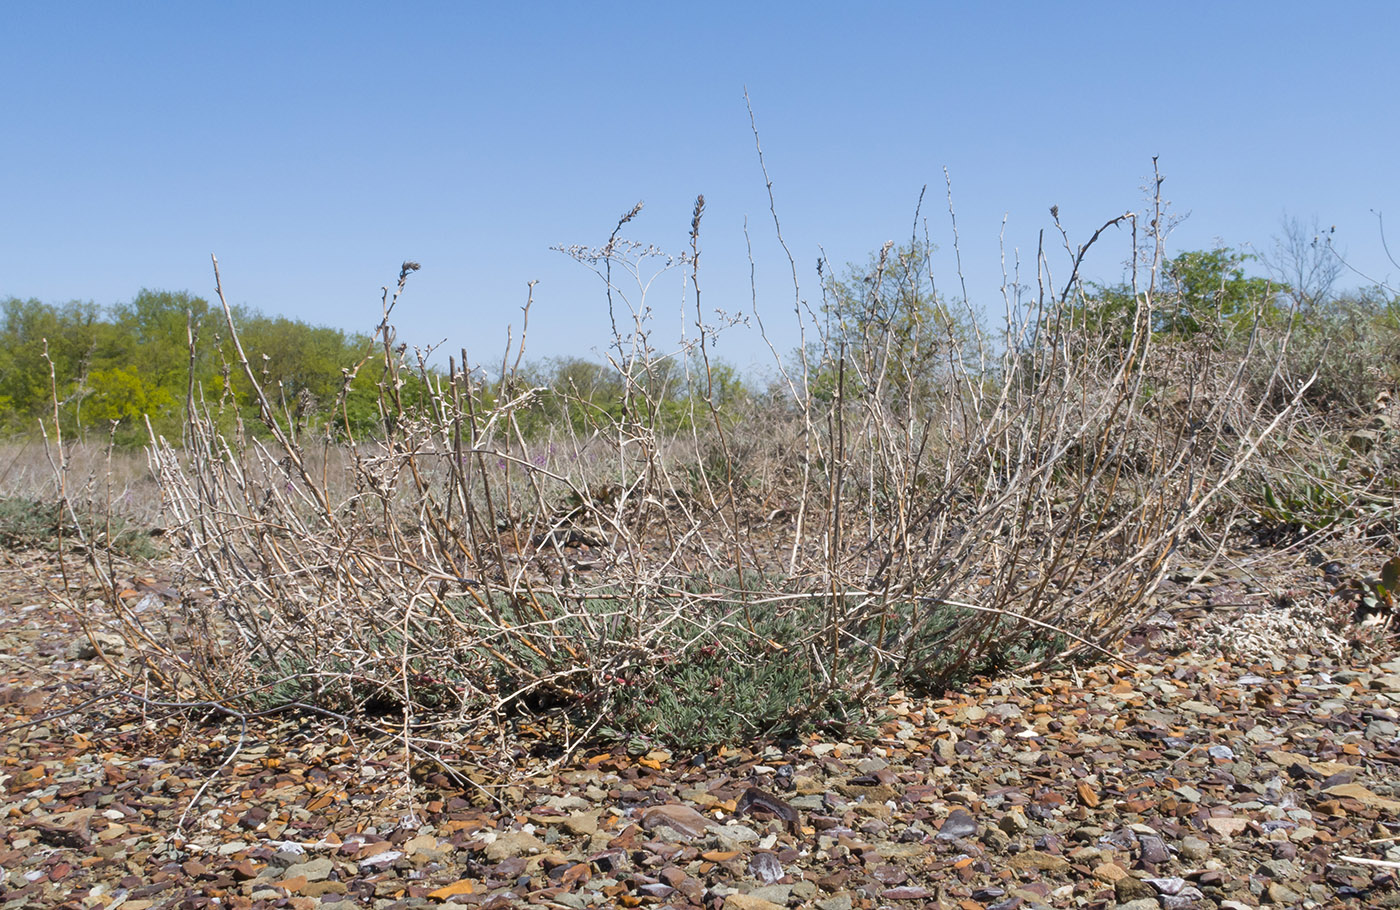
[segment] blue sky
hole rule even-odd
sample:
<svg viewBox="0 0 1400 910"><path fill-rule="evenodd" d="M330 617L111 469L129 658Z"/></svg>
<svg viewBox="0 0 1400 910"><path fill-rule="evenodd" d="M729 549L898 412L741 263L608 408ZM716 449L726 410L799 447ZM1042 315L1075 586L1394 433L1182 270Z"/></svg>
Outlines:
<svg viewBox="0 0 1400 910"><path fill-rule="evenodd" d="M749 231L759 307L780 348L795 344L791 272L775 237L742 93L751 95L785 236L798 264L802 296L819 298L814 264L821 250L836 265L863 260L884 241L908 239L921 187L943 288L954 287L943 168L951 174L970 298L1000 314L1000 231L1028 264L1054 203L1077 242L1122 211L1138 208L1156 154L1179 224L1172 249L1269 243L1285 213L1337 227L1337 243L1360 270L1395 278L1381 248L1374 211L1391 216L1400 248L1400 55L1400 3L965 4L819 3L669 4L176 4L8 3L0 13L0 105L7 128L0 154L0 295L117 303L146 287L213 295L209 253L217 253L231 301L320 324L365 331L379 320L379 291L406 258L422 262L398 313L400 340L467 349L474 363L499 361L509 323L518 328L528 280L537 280L527 353L535 358L602 351L609 336L600 280L550 246L604 243L618 217L640 199L647 205L626 236L682 252L696 193L706 195L700 276L703 308L750 312ZM656 343L670 348L694 304L675 271L650 289ZM722 335L717 353L742 366L764 363L766 349L752 331ZM1111 234L1088 270L1098 278L1117 279L1129 242Z"/></svg>

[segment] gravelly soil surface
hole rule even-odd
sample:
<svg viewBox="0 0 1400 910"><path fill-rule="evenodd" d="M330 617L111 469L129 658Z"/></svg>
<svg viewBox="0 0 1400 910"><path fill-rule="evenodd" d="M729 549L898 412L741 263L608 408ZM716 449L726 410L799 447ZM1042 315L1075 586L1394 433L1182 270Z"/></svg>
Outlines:
<svg viewBox="0 0 1400 910"><path fill-rule="evenodd" d="M0 623L0 908L400 908L454 904L481 906L774 908L1079 908L1400 907L1400 739L1400 663L1382 635L1354 648L1335 593L1339 578L1301 562L1265 584L1254 573L1165 586L1157 613L1124 644L1129 662L986 681L943 699L894 699L877 735L863 741L809 740L693 755L584 748L558 767L523 750L497 804L423 766L407 788L393 742L369 743L323 722L281 717L255 722L241 743L238 723L213 717L203 726L167 719L129 700L109 699L60 715L103 689L102 671L73 624L26 580L53 569L37 554L18 554L4 577Z"/></svg>

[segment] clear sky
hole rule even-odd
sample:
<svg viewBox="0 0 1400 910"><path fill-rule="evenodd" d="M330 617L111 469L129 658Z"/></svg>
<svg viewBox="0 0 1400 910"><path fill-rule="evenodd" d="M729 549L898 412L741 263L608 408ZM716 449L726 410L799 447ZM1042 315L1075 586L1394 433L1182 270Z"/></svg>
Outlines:
<svg viewBox="0 0 1400 910"><path fill-rule="evenodd" d="M603 243L620 215L641 199L647 207L625 236L684 251L694 197L703 192L701 306L747 313L752 308L745 222L753 245L758 305L781 348L795 343L791 273L775 237L743 95L750 92L785 236L797 260L803 297L818 299L815 260L862 261L886 240L908 240L921 187L943 288L954 286L943 168L951 174L970 298L1000 314L1000 230L1028 263L1054 203L1077 242L1110 217L1140 206L1155 154L1180 223L1171 241L1177 251L1225 244L1267 247L1285 213L1336 227L1337 244L1362 271L1395 277L1381 250L1375 210L1390 217L1400 249L1400 3L1271 2L1263 3L373 3L9 3L0 8L0 213L0 296L123 302L145 287L213 295L209 253L217 253L230 301L320 324L367 331L379 320L379 291L406 258L423 263L401 305L399 340L467 349L474 363L495 361L535 279L528 352L534 357L601 352L609 338L601 281L551 246ZM651 287L657 344L671 347L693 302L675 271ZM762 342L742 330L722 337L718 353L743 367L763 361ZM1128 241L1117 234L1090 264L1093 277L1117 279Z"/></svg>

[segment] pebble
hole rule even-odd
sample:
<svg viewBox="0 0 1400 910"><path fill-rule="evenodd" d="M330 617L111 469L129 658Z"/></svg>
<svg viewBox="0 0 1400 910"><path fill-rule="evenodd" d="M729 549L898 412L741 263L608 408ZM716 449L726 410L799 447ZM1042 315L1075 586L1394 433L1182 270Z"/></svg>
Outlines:
<svg viewBox="0 0 1400 910"><path fill-rule="evenodd" d="M740 849L745 845L759 842L763 837L751 827L737 822L713 828L713 833L726 848L731 850Z"/></svg>
<svg viewBox="0 0 1400 910"><path fill-rule="evenodd" d="M1142 899L1149 899L1155 903L1157 899L1157 891L1145 881L1128 876L1117 880L1114 884L1114 890L1116 898L1121 904Z"/></svg>
<svg viewBox="0 0 1400 910"><path fill-rule="evenodd" d="M724 910L784 910L786 903L778 903L749 894L736 893L726 895L723 905Z"/></svg>
<svg viewBox="0 0 1400 910"><path fill-rule="evenodd" d="M827 898L818 899L814 901L814 907L818 910L852 910L853 904L853 899L851 894L847 892L842 892Z"/></svg>
<svg viewBox="0 0 1400 910"><path fill-rule="evenodd" d="M1188 836L1182 839L1179 849L1182 857L1192 862L1201 862L1210 856L1211 850L1209 843L1199 837L1193 836Z"/></svg>
<svg viewBox="0 0 1400 910"><path fill-rule="evenodd" d="M288 879L303 877L309 882L314 882L326 879L334 869L334 862L328 858L321 857L302 863L295 864L287 868L282 875L283 878Z"/></svg>
<svg viewBox="0 0 1400 910"><path fill-rule="evenodd" d="M964 809L959 808L953 810L944 821L936 836L941 839L952 839L969 837L975 835L979 827L975 818Z"/></svg>
<svg viewBox="0 0 1400 910"><path fill-rule="evenodd" d="M1302 900L1302 896L1292 888L1280 882L1269 882L1265 888L1265 893L1271 903L1288 906L1297 904Z"/></svg>
<svg viewBox="0 0 1400 910"><path fill-rule="evenodd" d="M496 862L513 857L541 853L546 850L546 845L538 838L526 831L501 833L492 843L487 845L484 852L487 859Z"/></svg>
<svg viewBox="0 0 1400 910"><path fill-rule="evenodd" d="M358 868L363 872L371 872L390 867L398 860L404 856L404 852L391 850L382 852L363 860L358 863Z"/></svg>
<svg viewBox="0 0 1400 910"><path fill-rule="evenodd" d="M766 884L771 884L782 878L785 874L782 865L773 853L756 853L748 863L748 873Z"/></svg>
<svg viewBox="0 0 1400 910"><path fill-rule="evenodd" d="M1132 900L1121 902L1116 905L1116 910L1160 910L1159 901L1155 898L1140 898Z"/></svg>
<svg viewBox="0 0 1400 910"><path fill-rule="evenodd" d="M666 804L647 808L638 815L643 827L649 830L655 830L663 827L668 828L687 839L697 837L705 832L713 822L690 807L682 804Z"/></svg>

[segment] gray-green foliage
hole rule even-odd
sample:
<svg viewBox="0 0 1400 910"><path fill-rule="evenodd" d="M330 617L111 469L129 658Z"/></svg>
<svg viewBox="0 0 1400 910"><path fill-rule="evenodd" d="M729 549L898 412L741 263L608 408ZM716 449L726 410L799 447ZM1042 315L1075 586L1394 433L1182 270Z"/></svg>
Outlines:
<svg viewBox="0 0 1400 910"><path fill-rule="evenodd" d="M748 577L748 598L733 589L722 600L701 595L715 587L699 576L683 585L694 598L684 611L667 618L666 633L637 648L637 633L666 614L670 604L636 602L623 590L574 599L548 594L535 599L495 594L446 600L450 623L426 615L409 624L409 651L400 625L357 622L355 652L377 656L355 665L341 657L313 660L320 672L308 674L305 654L251 655L260 694L257 703L311 702L342 710L401 713L406 693L417 716L495 708L509 715L565 714L577 728L595 727L604 738L631 738L683 748L792 737L817 728L841 736L869 722L871 709L897 689L938 692L981 674L1056 654L1066 643L1064 637L956 606L902 602L844 620L833 650L818 632L830 617L830 603L820 596L763 597L781 588L781 578ZM966 644L969 628L1001 645L971 659ZM889 652L897 633L918 623L918 632L901 657ZM388 675L404 659L407 687L389 687L373 682ZM502 621L516 631L505 637L493 632Z"/></svg>
<svg viewBox="0 0 1400 910"><path fill-rule="evenodd" d="M1067 643L1063 637L1032 628L1018 628L1006 618L986 618L958 606L942 605L921 608L935 615L923 618L905 656L895 660L882 651L897 630L910 627L917 606L907 602L844 624L839 655L826 652L812 640L812 630L820 627L829 614L825 600L813 597L781 608L759 605L711 630L685 651L670 657L642 684L622 687L612 693L613 708L609 715L617 733L641 733L665 743L689 747L791 737L817 728L833 735L849 735L871 720L870 707L882 704L897 689L940 692L967 682L970 678L1054 655ZM960 636L971 624L1002 646L967 661ZM693 635L699 632L698 625L684 630Z"/></svg>
<svg viewBox="0 0 1400 910"><path fill-rule="evenodd" d="M111 551L126 558L151 558L157 554L149 529L98 509L86 508L78 510L77 522L60 501L45 502L27 497L0 497L0 547L12 550L31 548L56 549L63 540L70 549L78 539L85 539L94 546Z"/></svg>

